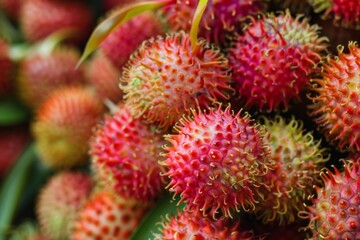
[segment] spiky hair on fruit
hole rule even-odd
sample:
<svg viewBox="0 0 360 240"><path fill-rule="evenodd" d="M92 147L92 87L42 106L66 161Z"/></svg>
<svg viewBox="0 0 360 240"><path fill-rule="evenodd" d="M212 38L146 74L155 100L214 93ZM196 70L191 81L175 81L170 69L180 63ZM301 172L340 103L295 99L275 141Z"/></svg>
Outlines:
<svg viewBox="0 0 360 240"><path fill-rule="evenodd" d="M360 152L360 115L359 100L360 90L360 49L356 42L349 42L348 47L349 53L343 52L344 46L338 46L338 56L333 58L329 57L326 63L323 64L321 73L319 78L312 79L312 84L311 89L314 94L310 94L309 97L313 102L309 107L309 113L314 119L318 127L325 136L328 141L340 150L346 150L356 152Z"/></svg>
<svg viewBox="0 0 360 240"><path fill-rule="evenodd" d="M120 71L125 63L128 61L131 54L140 46L142 42L152 37L165 34L165 27L159 18L155 13L149 11L136 16L131 19L123 24L105 38L101 43L100 48L103 52L112 62Z"/></svg>
<svg viewBox="0 0 360 240"><path fill-rule="evenodd" d="M204 38L209 42L215 43L220 46L226 46L231 38L237 33L240 33L244 23L248 16L254 16L267 9L268 1L264 0L220 0L216 1L209 1L199 26L199 36ZM178 31L183 30L189 32L192 24L192 19L199 1L195 0L178 0L170 3L160 9L161 14L164 15L167 24L169 24L172 31Z"/></svg>
<svg viewBox="0 0 360 240"><path fill-rule="evenodd" d="M117 103L121 101L123 93L118 86L118 83L120 75L120 70L116 68L112 62L105 56L101 50L98 50L95 54L89 61L85 69L85 74L87 79L94 88L96 93L101 100L105 100L108 99L112 102Z"/></svg>
<svg viewBox="0 0 360 240"><path fill-rule="evenodd" d="M32 123L32 131L36 144L36 148L40 158L45 165L52 168L66 168L73 167L85 164L88 160L89 140L92 134L92 130L101 118L104 109L100 101L87 89L83 87L67 87L55 91L51 95L39 108L36 113L35 119Z"/></svg>
<svg viewBox="0 0 360 240"><path fill-rule="evenodd" d="M123 104L120 104L112 115L105 117L103 124L98 127L91 141L90 153L92 158L92 165L97 178L100 183L111 188L121 196L128 198L132 198L143 201L152 201L158 198L164 188L165 184L164 178L160 174L163 169L158 161L163 159L160 155L164 141L161 133L156 131L153 127L147 125L139 119L135 119L131 114L129 109Z"/></svg>
<svg viewBox="0 0 360 240"><path fill-rule="evenodd" d="M324 185L323 187L315 187L317 194L311 198L313 205L308 207L308 213L304 213L305 217L307 214L310 220L309 227L313 232L313 239L320 239L328 240L337 239L360 239L360 225L359 221L360 217L360 177L360 167L359 162L355 162L348 160L344 162L344 170L341 172L334 166L334 173L327 170L321 173L321 177Z"/></svg>
<svg viewBox="0 0 360 240"><path fill-rule="evenodd" d="M250 108L254 106L260 111L287 110L290 103L294 101L300 101L300 93L307 89L311 75L315 72L315 68L318 62L323 58L321 54L325 50L327 46L326 42L327 38L319 36L319 27L316 25L310 25L307 19L298 14L296 18L292 17L289 11L281 12L277 16L273 13L267 13L256 19L251 17L252 21L246 28L243 35L239 35L229 50L229 55L230 65L233 69L233 78L241 101L245 103L245 107Z"/></svg>
<svg viewBox="0 0 360 240"><path fill-rule="evenodd" d="M215 219L200 216L196 216L192 213L187 211L179 211L176 216L167 217L163 223L159 234L154 234L156 240L171 240L194 239L215 239L238 240L250 240L255 239L251 231L239 231L238 228L239 223L233 224L228 222L223 219L213 220Z"/></svg>
<svg viewBox="0 0 360 240"><path fill-rule="evenodd" d="M223 111L221 107L204 112L193 110L191 116L183 117L176 126L177 133L164 136L170 145L164 147L164 155L167 159L161 163L168 169L163 175L169 178L170 182L167 187L175 195L180 195L180 202L186 202L185 209L197 215L210 216L216 218L220 215L231 218L234 210L239 212L241 208L247 210L255 208L255 202L261 198L263 194L259 191L263 179L272 167L272 163L268 159L268 147L263 140L263 134L248 114L241 115L241 111L234 115L229 106Z"/></svg>
<svg viewBox="0 0 360 240"><path fill-rule="evenodd" d="M197 47L194 51L189 35L182 31L169 34L165 37L160 36L144 41L137 51L132 55L124 70L121 80L120 88L123 90L125 103L128 108L136 118L140 117L147 122L156 124L161 128L165 129L173 125L180 119L182 115L188 113L191 108L202 107L206 107L216 102L229 99L229 91L232 91L231 83L230 70L227 59L216 46L211 45L203 39L196 41Z"/></svg>
<svg viewBox="0 0 360 240"><path fill-rule="evenodd" d="M34 222L27 221L18 225L11 233L10 237L7 239L12 240L50 240L49 238L43 235L40 231L38 227Z"/></svg>
<svg viewBox="0 0 360 240"><path fill-rule="evenodd" d="M56 174L55 176L51 177L47 184L41 190L36 206L36 212L42 234L43 234L50 239L69 239L73 230L73 225L76 220L79 210L82 208L92 189L92 178L87 174L79 172L64 171Z"/></svg>
<svg viewBox="0 0 360 240"><path fill-rule="evenodd" d="M73 30L73 35L70 40L75 43L82 43L87 38L92 25L92 13L89 7L84 2L78 1L64 1L42 0L33 0L24 2L21 7L19 15L19 25L26 39L32 43L45 38L58 30L67 29Z"/></svg>
<svg viewBox="0 0 360 240"><path fill-rule="evenodd" d="M13 75L13 71L14 65L9 55L9 47L7 43L0 36L0 97L1 97L8 93L8 92L11 88L11 84Z"/></svg>
<svg viewBox="0 0 360 240"><path fill-rule="evenodd" d="M257 204L255 210L255 214L267 224L274 222L280 225L285 225L295 222L297 219L298 212L305 210L303 203L308 195L313 194L313 189L308 187L320 183L319 174L328 158L323 157L326 149L321 147L321 142L314 140L312 132L305 132L302 121L296 119L292 116L289 122L279 115L277 115L272 119L262 116L259 120L267 133L264 141L270 148L270 153L268 157L276 164L264 178L266 185L263 189L264 200Z"/></svg>
<svg viewBox="0 0 360 240"><path fill-rule="evenodd" d="M347 1L339 0L309 0L309 3L313 6L315 13L323 13L322 18L333 18L333 23L337 26L347 27L349 28L360 29L360 2L357 0L345 0Z"/></svg>
<svg viewBox="0 0 360 240"><path fill-rule="evenodd" d="M85 76L82 67L76 69L76 65L80 58L80 52L75 48L69 47L62 45L60 45L49 52L45 53L35 50L35 52L26 56L19 64L17 78L17 90L21 100L28 106L34 109L40 106L43 101L48 98L51 93L57 89L68 86L76 86L85 85Z"/></svg>
<svg viewBox="0 0 360 240"><path fill-rule="evenodd" d="M149 207L149 205L142 202L121 198L113 192L104 190L93 193L95 194L87 201L79 213L78 218L74 225L74 230L71 239L75 240L96 239L121 239L125 240L129 239L133 232L139 224Z"/></svg>

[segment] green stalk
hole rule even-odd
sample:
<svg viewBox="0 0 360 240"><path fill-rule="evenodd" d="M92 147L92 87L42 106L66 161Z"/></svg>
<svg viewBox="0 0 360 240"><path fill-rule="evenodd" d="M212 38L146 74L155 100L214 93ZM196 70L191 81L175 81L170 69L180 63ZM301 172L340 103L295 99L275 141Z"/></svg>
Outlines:
<svg viewBox="0 0 360 240"><path fill-rule="evenodd" d="M5 240L10 227L23 191L27 183L28 178L30 173L29 171L32 165L37 160L34 144L30 144L15 164L5 180L0 190L0 240Z"/></svg>

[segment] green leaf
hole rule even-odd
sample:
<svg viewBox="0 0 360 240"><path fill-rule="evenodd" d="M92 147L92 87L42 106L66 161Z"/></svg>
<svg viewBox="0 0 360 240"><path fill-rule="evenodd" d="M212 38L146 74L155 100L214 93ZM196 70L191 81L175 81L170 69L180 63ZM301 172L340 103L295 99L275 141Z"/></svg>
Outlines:
<svg viewBox="0 0 360 240"><path fill-rule="evenodd" d="M0 125L4 126L15 125L17 124L26 122L30 117L30 111L20 103L19 102L18 100L10 98L6 98L8 99L4 99L0 100Z"/></svg>
<svg viewBox="0 0 360 240"><path fill-rule="evenodd" d="M3 183L3 184L0 190L0 240L5 240L15 214L21 195L24 190L30 176L30 170L33 163L37 160L37 156L35 150L34 144L30 144L23 154L18 160Z"/></svg>
<svg viewBox="0 0 360 240"><path fill-rule="evenodd" d="M11 43L15 42L20 40L21 38L20 32L11 24L9 20L6 16L4 12L0 9L0 37Z"/></svg>
<svg viewBox="0 0 360 240"><path fill-rule="evenodd" d="M190 32L190 38L192 46L193 52L196 52L198 49L197 37L198 35L199 25L204 12L207 6L208 0L200 0L198 4L197 8L194 15Z"/></svg>
<svg viewBox="0 0 360 240"><path fill-rule="evenodd" d="M166 194L159 200L154 208L150 210L150 211L145 218L131 238L133 240L145 240L154 238L154 233L160 233L159 229L160 225L159 224L164 220L166 216L170 216L174 215L175 216L179 210L183 209L184 204L177 205L179 199L172 199L171 193L166 192Z"/></svg>
<svg viewBox="0 0 360 240"><path fill-rule="evenodd" d="M94 51L109 34L115 30L120 26L135 16L145 11L151 10L155 10L169 3L174 0L158 0L156 1L152 1L138 2L116 10L107 18L97 26L91 35L85 47L85 49L78 64L78 66Z"/></svg>

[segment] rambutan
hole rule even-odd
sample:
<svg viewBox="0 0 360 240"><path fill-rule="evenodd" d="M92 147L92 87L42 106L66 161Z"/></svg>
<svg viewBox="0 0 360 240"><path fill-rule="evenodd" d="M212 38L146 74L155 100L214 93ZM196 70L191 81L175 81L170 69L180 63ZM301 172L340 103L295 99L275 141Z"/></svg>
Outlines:
<svg viewBox="0 0 360 240"><path fill-rule="evenodd" d="M273 120L263 117L261 122L267 132L267 137L263 140L270 146L270 153L269 158L275 162L275 166L264 178L267 188L263 187L264 200L257 205L255 211L256 215L263 219L264 223L270 223L275 221L280 225L285 225L296 221L298 212L306 210L303 203L308 195L313 194L313 189L309 187L320 182L319 173L324 166L324 162L329 159L323 157L325 149L320 147L320 141L315 141L311 132L304 132L303 123L293 117L288 123L279 114Z"/></svg>
<svg viewBox="0 0 360 240"><path fill-rule="evenodd" d="M120 75L120 70L116 68L110 60L99 50L90 60L88 64L85 69L85 74L87 79L90 83L95 89L95 91L99 98L103 100L107 99L117 104L122 98L122 92L119 87L118 83Z"/></svg>
<svg viewBox="0 0 360 240"><path fill-rule="evenodd" d="M276 16L270 12L258 19L252 18L252 23L248 25L243 34L238 37L229 51L229 56L230 64L233 69L233 76L240 99L245 103L245 107L249 107L256 106L259 111L265 110L269 111L283 109L287 110L291 101L295 100L300 101L300 93L307 88L311 76L314 72L317 64L323 58L321 54L327 46L325 37L319 37L318 33L319 29L317 25L310 25L307 18L302 18L299 14L295 19L291 16L289 10Z"/></svg>
<svg viewBox="0 0 360 240"><path fill-rule="evenodd" d="M25 37L28 41L33 42L43 39L57 31L65 29L72 29L74 34L71 38L71 41L75 43L81 43L88 37L92 24L92 13L88 6L82 2L78 1L64 1L42 0L29 0L23 2L19 15L19 25Z"/></svg>
<svg viewBox="0 0 360 240"><path fill-rule="evenodd" d="M0 0L0 9L4 11L8 17L14 20L17 20L22 4L25 1L21 0Z"/></svg>
<svg viewBox="0 0 360 240"><path fill-rule="evenodd" d="M80 54L77 49L63 46L59 46L48 53L44 54L40 52L35 52L27 56L20 62L17 79L17 91L22 101L27 105L33 108L39 107L44 100L55 90L67 86L85 85L85 78L83 68L76 69L76 65L80 58Z"/></svg>
<svg viewBox="0 0 360 240"><path fill-rule="evenodd" d="M113 63L120 71L123 66L128 60L131 54L140 46L142 42L152 37L165 34L165 28L159 18L154 13L150 12L146 12L136 16L123 24L105 38L105 40L101 42L100 48L104 53Z"/></svg>
<svg viewBox="0 0 360 240"><path fill-rule="evenodd" d="M155 234L155 240L175 240L196 239L203 240L207 239L246 240L250 240L254 239L253 234L249 231L238 232L238 224L224 224L227 222L222 219L216 220L210 218L206 218L201 216L195 216L190 212L186 211L182 211L177 214L177 216L172 216L171 218L167 218L163 225L161 230L161 234Z"/></svg>
<svg viewBox="0 0 360 240"><path fill-rule="evenodd" d="M163 174L171 179L167 188L176 195L180 195L180 202L185 202L187 210L197 215L210 216L217 218L219 214L232 217L232 210L240 211L240 207L246 210L255 207L255 203L263 196L259 190L263 179L272 167L272 163L268 160L268 147L263 140L263 134L248 115L240 116L240 112L234 115L231 111L229 106L225 110L217 109L210 109L208 113L193 112L193 117L183 117L175 128L178 133L164 136L171 145L164 148L166 160L161 163L169 170Z"/></svg>
<svg viewBox="0 0 360 240"><path fill-rule="evenodd" d="M229 98L228 91L232 90L229 72L230 71L227 58L221 53L219 49L209 44L204 40L197 41L198 47L197 51L193 51L189 35L183 32L168 34L165 38L160 36L144 42L138 50L132 56L126 66L122 76L120 86L124 93L125 104L135 117L141 117L148 122L155 123L161 128L167 128L173 125L180 119L182 115L189 112L190 108L203 107L207 107L215 102L221 101Z"/></svg>
<svg viewBox="0 0 360 240"><path fill-rule="evenodd" d="M119 239L125 240L129 239L149 207L149 205L142 202L139 202L132 200L120 198L113 192L104 190L94 193L93 195L86 203L80 212L77 221L75 222L74 229L71 239L76 240Z"/></svg>
<svg viewBox="0 0 360 240"><path fill-rule="evenodd" d="M38 153L44 164L53 168L72 167L82 165L88 161L89 140L92 134L92 129L100 119L104 110L102 105L96 97L85 88L81 87L70 87L56 90L39 108L36 114L35 120L32 124L32 129Z"/></svg>
<svg viewBox="0 0 360 240"><path fill-rule="evenodd" d="M334 58L329 57L327 62L322 67L322 71L320 74L320 78L312 79L313 84L311 89L315 94L309 98L314 102L309 106L310 112L310 116L314 117L314 121L325 136L328 141L341 150L348 150L354 152L360 152L360 110L359 106L360 70L360 49L355 42L350 42L348 46L350 53L343 53L343 47L338 47L338 56Z"/></svg>
<svg viewBox="0 0 360 240"><path fill-rule="evenodd" d="M126 198L132 198L144 201L150 201L156 199L160 194L164 188L164 180L160 173L162 168L157 162L162 159L160 155L164 142L161 134L139 120L134 118L127 107L121 104L111 116L106 116L103 125L99 126L92 139L90 153L92 157L93 165L98 180L108 186L120 195Z"/></svg>
<svg viewBox="0 0 360 240"><path fill-rule="evenodd" d="M246 18L249 16L254 16L259 13L266 10L268 0L217 0L215 1L209 1L200 23L199 30L199 36L204 38L209 42L214 43L220 46L226 46L230 38L241 31ZM199 1L193 0L177 0L179 1L174 1L168 4L160 10L165 17L166 23L170 25L172 31L178 31L183 30L187 32L190 31L194 14Z"/></svg>
<svg viewBox="0 0 360 240"><path fill-rule="evenodd" d="M58 174L52 177L46 185L42 189L37 202L36 210L41 232L50 239L58 240L69 239L73 230L73 225L78 215L78 211L82 208L92 189L92 181L89 175L78 172L59 172Z"/></svg>
<svg viewBox="0 0 360 240"><path fill-rule="evenodd" d="M320 239L328 240L337 239L360 239L360 225L359 221L360 217L360 177L360 167L359 162L344 161L344 171L340 173L338 169L334 166L334 174L330 171L322 172L321 174L324 184L322 188L316 186L317 195L311 198L313 205L308 207L308 213L310 220L309 228L313 231L313 239Z"/></svg>
<svg viewBox="0 0 360 240"><path fill-rule="evenodd" d="M357 0L345 0L347 1L341 0L309 0L309 3L313 6L315 13L323 13L323 18L333 18L333 21L336 26L340 26L358 29L360 29L360 2Z"/></svg>

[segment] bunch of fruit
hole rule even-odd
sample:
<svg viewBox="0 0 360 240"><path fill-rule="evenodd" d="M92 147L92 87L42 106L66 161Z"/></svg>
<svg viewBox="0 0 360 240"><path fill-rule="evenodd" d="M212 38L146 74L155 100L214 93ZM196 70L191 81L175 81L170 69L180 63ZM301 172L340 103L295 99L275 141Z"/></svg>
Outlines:
<svg viewBox="0 0 360 240"><path fill-rule="evenodd" d="M360 42L360 2L356 0L198 0L154 0L150 1L98 0L89 1L31 0L0 0L0 239L56 240L129 239L298 239L360 240Z"/></svg>

